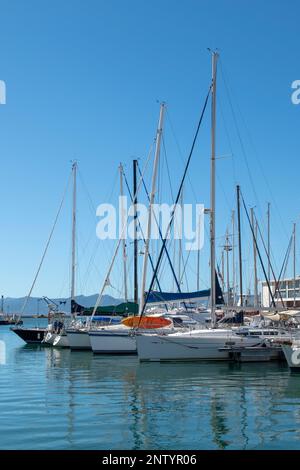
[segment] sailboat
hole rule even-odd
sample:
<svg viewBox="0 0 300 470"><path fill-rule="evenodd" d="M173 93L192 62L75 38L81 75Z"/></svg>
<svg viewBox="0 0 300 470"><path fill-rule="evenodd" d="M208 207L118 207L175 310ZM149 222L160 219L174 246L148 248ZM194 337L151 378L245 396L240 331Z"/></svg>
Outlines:
<svg viewBox="0 0 300 470"><path fill-rule="evenodd" d="M9 315L7 312L5 315L4 310L4 297L2 294L1 298L1 302L0 319L0 325L20 325L24 322L21 319L19 315L14 315L16 314Z"/></svg>
<svg viewBox="0 0 300 470"><path fill-rule="evenodd" d="M77 163L76 161L72 163L73 185L73 193L72 216L72 249L71 272L71 317L74 317L73 307L75 300L75 282L76 260L76 220L77 186ZM49 330L45 336L44 341L46 343L56 347L68 348L70 345L68 336L66 332L66 326L64 322L59 325L59 329L55 326L57 322L53 322L50 326Z"/></svg>
<svg viewBox="0 0 300 470"><path fill-rule="evenodd" d="M160 105L160 113L155 142L155 151L153 168L151 193L149 197L149 202L147 226L147 233L144 239L145 246L144 250L143 267L140 298L138 315L128 317L123 320L121 325L115 325L96 328L91 328L88 332L91 346L94 353L99 354L136 354L137 350L135 332L137 328L146 335L154 332L158 332L163 335L169 334L185 328L189 329L194 328L197 323L191 319L186 315L175 312L171 315L161 312L156 309L147 311L145 315L141 315L144 305L144 293L146 282L147 267L148 259L151 261L149 250L149 244L151 232L152 216L153 207L156 188L156 183L162 135L165 107L165 102ZM171 300L178 301L183 298L190 299L207 296L208 290L200 292L186 294L182 293L173 295L172 299L167 294L160 291L152 294L153 300L152 304L159 303L165 303ZM124 284L126 287L126 269L124 269ZM121 194L122 192L122 171L121 173ZM124 219L121 224L124 226ZM177 283L180 291L179 283Z"/></svg>
<svg viewBox="0 0 300 470"><path fill-rule="evenodd" d="M0 325L21 325L23 322L20 318L13 315L12 316L8 315L4 315L3 313L1 314L0 315Z"/></svg>
<svg viewBox="0 0 300 470"><path fill-rule="evenodd" d="M128 301L127 288L127 271L126 262L127 256L125 238L120 236L105 280L95 306L92 311L81 306L74 301L74 310L78 311L82 316L86 313L89 317L84 325L81 321L77 319L66 331L69 339L70 348L73 350L89 350L93 349L94 352L98 351L98 344L96 347L94 342L98 343L99 337L103 335L107 329L106 338L110 330L117 334L120 328L121 333L131 331L126 325L120 324L122 319L114 314L125 316L136 314L138 307L137 303ZM125 302L117 306L101 307L99 306L101 302L103 293L105 288L109 283L109 277L117 255L121 242L123 246L122 254L123 260L124 292ZM120 195L122 202L123 190L123 167L121 163L119 167L120 179ZM124 230L125 224L124 211L122 207L121 213L122 215L122 229ZM136 180L134 185L136 188ZM136 170L135 177L136 179Z"/></svg>
<svg viewBox="0 0 300 470"><path fill-rule="evenodd" d="M216 292L215 257L215 148L216 108L217 68L218 52L213 51L212 54L212 78L210 91L212 96L211 117L211 195L211 204L209 212L210 216L210 272L211 286L210 293L211 315L211 329L197 329L190 331L172 333L166 336L158 334L144 334L138 331L136 340L139 359L143 361L217 360L227 360L229 356L228 351L232 346L252 346L260 344L262 340L258 337L245 336L240 334L233 329L220 329L216 328L216 307L217 303ZM183 181L182 181L178 196L179 198L182 187Z"/></svg>
<svg viewBox="0 0 300 470"><path fill-rule="evenodd" d="M59 306L46 297L42 297L48 304L48 325L44 328L39 327L27 328L17 327L11 328L13 332L17 334L24 342L31 344L38 344L49 345L59 347L69 347L69 342L65 330L65 313L59 311ZM77 164L76 161L72 163L73 185L73 196L72 219L72 268L71 291L71 311L73 303L75 300L75 252L76 216L76 186ZM65 194L61 203L53 226L42 257L38 270L36 274L29 293L23 306L23 312L25 309L26 305L34 287L44 260L60 212L62 207L65 196Z"/></svg>
<svg viewBox="0 0 300 470"><path fill-rule="evenodd" d="M89 331L89 336L92 349L94 353L103 354L107 353L114 354L136 354L136 342L133 328L139 325L144 331L147 321L146 316L143 320L144 324L140 325L141 319L140 315L142 299L140 299L139 308L139 315L135 317L133 316L124 320L121 325L111 326ZM151 220L152 208L154 200L156 181L160 151L165 109L165 104L161 103L158 124L156 135L154 160L152 176L152 185L149 203L147 230L147 235L145 240L144 259L142 283L141 292L144 292L145 278L149 253L149 243L151 228ZM170 327L174 323L170 320L166 320L159 315L160 320L153 323L153 316L147 326L150 326L151 321L155 328L160 328L163 330ZM122 231L124 231L127 222L122 211ZM126 268L124 264L124 275L125 297L126 295ZM125 245L125 240L123 236L123 260L126 261L126 253L124 253ZM120 173L120 187L122 196L122 167ZM134 201L136 198L136 194L134 194ZM136 200L135 202L134 207L136 206Z"/></svg>
<svg viewBox="0 0 300 470"><path fill-rule="evenodd" d="M115 325L92 329L88 332L92 351L97 354L136 354L136 341L133 332L137 325L144 330L160 329L160 331L170 330L173 326L172 320L164 318L162 315L153 315L143 318L143 324L140 324L141 318L137 315L132 315L124 319L120 325ZM154 194L153 187L153 183L156 179L160 149L165 105L161 104L158 126L156 136L154 163L152 179L152 190L149 208L153 202ZM125 298L127 301L127 283L126 260L127 257L125 240L123 236L123 252L124 280ZM136 197L137 193L136 186L136 161L134 161L134 197L133 202L136 211ZM136 285L137 275L137 254L135 250L134 276L135 282L134 290L136 294L137 289ZM121 197L123 194L123 168L120 164L120 187ZM145 247L144 260L149 258L149 250L147 240L145 240ZM127 223L123 209L121 212L122 216L122 229L124 230ZM148 217L148 233L149 231L149 215Z"/></svg>
<svg viewBox="0 0 300 470"><path fill-rule="evenodd" d="M287 363L289 367L292 372L300 372L300 340L295 339L291 339L287 341L282 341L281 344L282 350L286 359Z"/></svg>

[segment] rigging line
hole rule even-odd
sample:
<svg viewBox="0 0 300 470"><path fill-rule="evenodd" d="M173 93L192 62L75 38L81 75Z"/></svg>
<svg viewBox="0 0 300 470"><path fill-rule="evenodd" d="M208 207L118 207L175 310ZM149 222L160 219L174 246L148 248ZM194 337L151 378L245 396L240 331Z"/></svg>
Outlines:
<svg viewBox="0 0 300 470"><path fill-rule="evenodd" d="M77 267L76 272L76 276L77 292L79 292L80 291L83 295L83 282L81 274L81 265L78 264Z"/></svg>
<svg viewBox="0 0 300 470"><path fill-rule="evenodd" d="M291 236L290 243L289 251L286 262L285 272L285 274L288 268L289 262L289 260L292 248L293 236Z"/></svg>
<svg viewBox="0 0 300 470"><path fill-rule="evenodd" d="M271 198L272 201L276 209L278 215L282 224L282 228L287 239L289 237L284 223L275 198L272 191L270 183L267 177L264 169L262 165L261 160L258 156L258 152L253 140L248 126L247 125L245 118L242 112L238 103L238 101L236 105L245 129L249 140L249 142L252 147L254 151L254 155L260 169L261 173L268 188Z"/></svg>
<svg viewBox="0 0 300 470"><path fill-rule="evenodd" d="M106 275L104 280L102 284L96 301L91 317L89 321L89 325L91 325L91 323L95 315L97 308L99 305L102 299L104 291L109 282L109 277L111 273L113 266L121 244L122 238L126 229L128 220L128 215L127 218L123 226L118 240L116 244L112 259L110 264ZM145 162L143 174L144 175L150 160L151 154L151 152L149 152L146 163ZM137 188L135 194L133 194L133 200L135 200L140 189L141 183L141 181L138 181L138 183Z"/></svg>
<svg viewBox="0 0 300 470"><path fill-rule="evenodd" d="M237 122L237 118L234 109L228 85L227 84L224 73L221 60L220 59L221 71L221 76L222 76L225 87L226 92L234 123L238 138L240 144L243 157L246 164L246 167L248 172L250 183L252 187L253 193L260 211L261 211L258 196L256 191L252 174L250 170L250 167L245 148Z"/></svg>
<svg viewBox="0 0 300 470"><path fill-rule="evenodd" d="M164 195L163 189L164 187L164 174L165 158L162 158L161 153L160 156L159 161L158 178L158 182L157 203L161 203L163 199ZM156 244L154 239L152 242L153 250L153 251L156 256L159 251L161 237L157 237ZM164 133L164 132L162 132L161 136L163 141Z"/></svg>
<svg viewBox="0 0 300 470"><path fill-rule="evenodd" d="M26 307L33 290L39 274L46 255L51 240L58 220L59 216L65 200L67 192L69 186L72 173L73 172L71 172L68 179L59 208L56 215L52 228L48 239L44 250L42 256L39 266L28 294L25 300L22 308L21 315L24 313Z"/></svg>
<svg viewBox="0 0 300 470"><path fill-rule="evenodd" d="M123 169L123 173L125 184L126 185L130 198L132 204L134 200L130 189L126 175ZM137 222L142 236L143 242L146 243L146 242L142 228L139 218L137 218ZM149 260L154 273L154 265L152 257L149 251L148 256ZM161 293L161 288L158 277L156 279L157 285ZM139 165L138 161L137 163L137 167L139 172L140 172ZM142 178L143 183L144 181L142 177L142 174L140 174L140 178Z"/></svg>
<svg viewBox="0 0 300 470"><path fill-rule="evenodd" d="M236 116L232 102L231 96L221 61L221 73L227 94L228 99L231 110L239 141L241 146L243 158L244 158L249 176L250 181L254 195L256 199L257 205L263 222L264 230L266 230L266 227L264 219L262 215L262 211L257 194L254 183L247 156L239 128L237 124L237 120ZM282 227L284 224L279 211L276 203L273 196L272 198L282 223ZM245 125L245 121L239 108L237 103L237 108L244 122L245 128L247 132L247 126ZM275 259L271 249L271 256L274 262ZM261 172L263 173L261 166L260 167ZM265 176L263 175L265 180L267 181ZM255 149L252 142L252 147ZM267 183L268 187L269 187L268 181ZM271 190L270 192L271 196L272 196ZM248 137L249 139L249 134Z"/></svg>
<svg viewBox="0 0 300 470"><path fill-rule="evenodd" d="M90 276L89 272L90 274L91 267L94 267L95 263L94 261L96 257L96 255L100 245L99 240L95 240L93 250L92 248L92 253L89 258L89 260L87 264L86 271L84 277L86 279L86 283L87 283Z"/></svg>
<svg viewBox="0 0 300 470"><path fill-rule="evenodd" d="M290 253L289 251L288 259L287 259L285 268L283 276L284 278L286 277L286 273L288 268L288 264L290 255ZM291 251L292 243L291 245L290 249Z"/></svg>
<svg viewBox="0 0 300 470"><path fill-rule="evenodd" d="M253 243L252 240L248 240L248 249L247 256L246 260L249 260L249 261L245 263L247 266L248 267L247 274L248 280L247 278L247 283L245 283L248 291L249 293L251 290L252 280L254 280L254 267L252 268L250 267L250 258L252 254L253 247Z"/></svg>
<svg viewBox="0 0 300 470"><path fill-rule="evenodd" d="M209 287L209 285L206 278L205 280L203 277L199 276L200 281L204 286ZM191 271L196 277L198 273L197 270L192 267L193 265L191 264L189 268L190 272ZM206 265L205 257L203 253L202 254L202 264L204 264ZM208 235L208 231L207 228L204 222L204 230L206 234L207 235ZM201 269L200 272L202 271ZM197 254L197 251L196 252Z"/></svg>
<svg viewBox="0 0 300 470"><path fill-rule="evenodd" d="M83 293L82 284L81 265L81 263L79 263L79 254L78 233L77 231L76 238L76 261L77 259L76 268L76 281L75 286L76 284L76 289L75 294L79 292ZM70 273L71 275L71 270Z"/></svg>
<svg viewBox="0 0 300 470"><path fill-rule="evenodd" d="M117 194L116 193L116 190L117 182L119 179L119 169L117 169L115 174L115 178L113 183L109 198L108 197L108 202L112 201L113 199L113 195ZM104 256L105 262L110 259L112 258L114 252L113 248L109 245L106 250L102 250L101 255L104 254ZM98 252L98 248L104 240L98 240L98 245L97 250Z"/></svg>
<svg viewBox="0 0 300 470"><path fill-rule="evenodd" d="M170 174L170 170L168 162L166 148L165 143L164 136L162 133L162 139L163 147L165 158L166 163L167 173L170 189L171 195L171 199L174 200L174 197L172 185Z"/></svg>
<svg viewBox="0 0 300 470"><path fill-rule="evenodd" d="M191 160L195 146L199 132L203 119L208 102L210 94L212 89L213 83L211 82L204 104L199 121L197 127L189 154L184 171L184 172L179 188L175 202L175 206L172 211L171 217L166 232L159 255L156 266L147 294L141 314L142 318L149 296L149 294L152 289L155 278L159 268L161 259L164 251L164 248L166 244L168 235L174 219L175 209L177 205L181 195L182 189Z"/></svg>
<svg viewBox="0 0 300 470"><path fill-rule="evenodd" d="M268 287L269 292L271 297L273 306L276 307L276 306L273 294L271 289L270 286L269 280L263 263L260 251L258 246L256 237L255 236L254 229L252 226L248 212L243 196L244 195L240 192L244 208L248 221L252 234L254 242L255 242L256 248L259 258L265 277ZM258 224L259 232L260 230L259 226Z"/></svg>
<svg viewBox="0 0 300 470"><path fill-rule="evenodd" d="M183 267L183 271L181 276L181 280L180 281L182 285L183 283L183 277L185 277L186 287L187 285L187 291L189 291L189 285L186 270L187 265L191 252L191 248L190 248L187 256L185 261L182 255Z"/></svg>
<svg viewBox="0 0 300 470"><path fill-rule="evenodd" d="M113 182L113 184L111 188L112 188L109 194L110 194L109 198L108 199L109 203L112 199L113 194L115 194L115 187L117 186L117 182L119 177L119 171L117 168Z"/></svg>
<svg viewBox="0 0 300 470"><path fill-rule="evenodd" d="M99 271L97 266L96 265L95 261L101 242L99 239L96 239L93 246L89 260L86 267L84 278L86 279L85 283L86 285L88 281L90 276L89 272L91 269L91 267L93 267L98 275L99 275ZM92 236L92 230L87 241L84 251L85 252L87 248L90 243ZM111 257L112 253L112 250L110 250L110 253L106 253L107 257ZM111 201L112 197L112 192L108 200ZM119 176L119 172L117 172L116 174L117 178ZM116 179L113 187L113 189L116 183ZM94 228L93 231L94 233Z"/></svg>
<svg viewBox="0 0 300 470"><path fill-rule="evenodd" d="M166 149L164 135L162 135L163 148L164 150L166 164L168 177L171 193L172 200L174 200L173 190L171 180ZM183 275L185 275L186 284L188 287L188 282L186 272L184 267L184 269L181 278L179 282L179 286L182 284L183 280ZM181 255L182 261L184 266L188 265L187 264L184 259L183 253L183 251ZM197 199L195 192L191 184L190 179L189 180L195 199ZM180 155L183 161L182 155L181 151L179 147L178 140L177 143ZM144 187L147 194L149 201L149 194L145 185L144 183ZM173 130L172 126L170 121L170 125L172 129ZM175 271L174 269L174 273L176 277ZM176 137L174 134L175 139L176 141ZM226 195L224 194L224 195L226 199ZM168 112L168 108L166 111ZM162 235L161 238L162 240Z"/></svg>
<svg viewBox="0 0 300 470"><path fill-rule="evenodd" d="M186 269L188 261L190 257L191 251L192 251L190 246L190 249L188 250L188 254L186 258L186 261L182 255L183 267L183 271L180 280L180 284L184 283L183 282L183 277L185 277L185 281L188 289L188 282L186 273Z"/></svg>
<svg viewBox="0 0 300 470"><path fill-rule="evenodd" d="M280 286L281 278L282 274L286 271L287 264L289 259L291 248L292 246L293 236L291 236L289 242L282 265L279 275L277 283L275 284L275 288L274 297L276 294L278 289L278 291L280 290Z"/></svg>
<svg viewBox="0 0 300 470"><path fill-rule="evenodd" d="M81 170L78 171L80 181L84 189L87 196L88 202L89 200L89 208L91 213L94 219L96 216L96 207L93 201L90 193L83 177ZM85 245L82 249L82 253L81 256L83 257L89 246L91 241L92 241L92 237L95 231L94 227L93 229L91 229ZM94 256L94 254L91 255L90 260L93 264L93 259L95 259L96 253L98 250L98 246L94 246L93 251L97 250L96 251ZM86 279L87 275L87 271L86 271L83 279ZM83 281L85 285L86 285L86 281ZM99 243L97 240L97 245L99 245Z"/></svg>
<svg viewBox="0 0 300 470"><path fill-rule="evenodd" d="M169 253L167 248L165 245L165 250L167 257L168 262L170 266L172 274L176 284L178 292L181 292L180 281L178 281ZM147 196L149 203L150 201L150 196L140 171L139 165L137 165L140 176L142 179L143 186ZM163 236L158 222L155 213L153 213L155 221L157 225L159 231L160 239L163 240ZM186 303L184 301L183 303L185 308L187 309ZM156 280L158 284L158 278L156 275ZM153 273L154 271L154 265L153 267ZM167 309L167 304L166 307Z"/></svg>
<svg viewBox="0 0 300 470"><path fill-rule="evenodd" d="M186 264L183 272L185 277L185 279L187 291L189 291L189 284L187 275L186 266ZM191 251L190 249L189 252ZM184 263L184 260L183 261Z"/></svg>
<svg viewBox="0 0 300 470"><path fill-rule="evenodd" d="M78 173L80 181L86 193L87 197L88 200L90 204L90 208L91 212L95 218L96 208L96 207L93 201L87 186L82 175L82 173L78 168Z"/></svg>
<svg viewBox="0 0 300 470"><path fill-rule="evenodd" d="M224 186L220 177L219 176L218 172L216 171L217 180L219 185L221 188L226 204L227 205L229 210L232 211L232 205L230 205L228 197L225 191Z"/></svg>
<svg viewBox="0 0 300 470"><path fill-rule="evenodd" d="M287 239L288 237L288 233L280 211L277 203L271 188L271 186L266 176L262 166L261 164L261 160L258 158L257 151L251 138L250 137L250 133L248 137L253 148L255 157L258 163L262 174L269 191L271 198L270 198L275 207L277 215L278 215L281 223L281 227L283 231ZM247 132L249 132L247 128L246 124L244 121L244 125L245 127ZM243 120L243 116L241 115L241 116Z"/></svg>
<svg viewBox="0 0 300 470"><path fill-rule="evenodd" d="M167 247L166 246L164 247L166 254L172 273L173 277L175 281L178 291L181 292L180 285L175 272L174 269ZM150 196L146 186L145 183L144 179L140 171L139 164L137 166L139 171L143 186L147 196L149 203L150 201ZM153 213L154 218L159 231L160 239L163 240L163 237L160 226L159 225L159 221L158 221L155 213Z"/></svg>
<svg viewBox="0 0 300 470"><path fill-rule="evenodd" d="M89 235L84 243L83 243L80 241L84 240L83 234L85 233L78 230L79 234L79 238L81 245L81 251L82 249L81 255L82 259L85 254L92 241L92 236L93 236L95 232L95 228L93 228L92 230L91 228Z"/></svg>
<svg viewBox="0 0 300 470"><path fill-rule="evenodd" d="M184 160L183 153L180 146L178 139L177 139L173 124L171 119L169 109L166 109L166 114L168 123L169 123L174 140L178 150L179 155L183 164L184 164ZM191 180L189 175L188 173L187 178L195 200L197 200L196 192L194 188ZM175 199L173 198L172 198L173 200Z"/></svg>
<svg viewBox="0 0 300 470"><path fill-rule="evenodd" d="M206 279L202 278L204 277L199 276L199 279L201 283L202 284L206 287L204 288L209 288L209 284ZM189 268L192 274L195 276L197 275L197 271L190 266L190 268Z"/></svg>
<svg viewBox="0 0 300 470"><path fill-rule="evenodd" d="M81 241L83 238L82 236L80 237L81 236L77 237L77 249L78 253L77 255L77 259L83 259L85 254L87 250L87 248L90 243L91 239L86 243L82 245ZM93 257L90 257L88 264L88 268L92 265L97 273L97 275L100 275L100 271L94 261ZM87 269L83 270L85 271L82 275L82 282L86 287L87 282L87 278L88 274ZM80 250L80 257L79 254L79 248ZM81 232L78 234L81 235ZM79 263L76 264L79 266Z"/></svg>
<svg viewBox="0 0 300 470"><path fill-rule="evenodd" d="M225 116L222 104L222 101L219 96L219 98L218 101L222 119L225 131L229 145L230 150L232 158L231 157L232 163L233 175L235 183L236 186L238 183L238 181L236 173L235 161L235 157L231 140L227 125L226 123Z"/></svg>
<svg viewBox="0 0 300 470"><path fill-rule="evenodd" d="M260 227L257 221L257 223L258 230L263 244L263 245L267 259L270 265L271 272L274 278L275 283L275 285L277 281L276 278L272 263L271 264L271 260L268 254L268 251L264 241ZM282 296L280 294L281 300L281 301L284 307ZM257 220L256 218L256 222Z"/></svg>
<svg viewBox="0 0 300 470"><path fill-rule="evenodd" d="M276 256L275 258L274 253L271 245L270 248L270 260L274 261L273 262L273 266L274 265L277 271L278 271L278 267L276 261ZM262 220L262 225L263 225L265 230L266 230L265 221L264 217ZM266 233L265 236L266 237L267 237Z"/></svg>
<svg viewBox="0 0 300 470"><path fill-rule="evenodd" d="M95 259L98 251L101 244L100 240L96 240L94 244L84 276L87 279L86 284L88 280L88 272L92 265L95 270L98 276L99 272L97 266L96 268ZM112 201L112 197L115 193L115 189L119 175L119 171L117 170L114 177L113 183L109 190L105 193L109 196L104 198L109 202ZM96 215L96 208L91 197L84 180L81 171L79 171L79 177L88 197L91 206L92 206L94 211L93 216L94 218ZM92 234L94 231L94 229L91 229L88 239L85 252L92 238ZM112 256L112 251L109 247L108 252L105 249L105 254L107 258Z"/></svg>
<svg viewBox="0 0 300 470"><path fill-rule="evenodd" d="M169 109L166 109L167 119L170 125L171 131L177 147L179 155L183 163L184 163L183 155L177 138L172 123L169 112ZM171 194L172 200L174 200L173 191L171 181L167 155L165 143L164 139L164 135L162 135L162 140L166 163L169 182L171 190ZM189 186L191 189L195 200L197 203L198 198L197 197L196 192L191 181L189 174L187 174L188 182L189 182ZM181 258L183 265L185 264L184 256L182 250L180 259ZM179 232L179 228L176 223L176 220L174 226L175 224L174 230ZM186 282L186 283L188 287L187 277L185 274ZM182 280L181 282L180 280L180 286L181 284Z"/></svg>
<svg viewBox="0 0 300 470"><path fill-rule="evenodd" d="M65 297L67 296L62 294L66 293L67 291L68 293L71 291L70 280L70 274L69 270L71 265L71 253L72 249L71 248L71 243L68 248L68 267L67 264L64 268L62 282L59 292L58 298Z"/></svg>

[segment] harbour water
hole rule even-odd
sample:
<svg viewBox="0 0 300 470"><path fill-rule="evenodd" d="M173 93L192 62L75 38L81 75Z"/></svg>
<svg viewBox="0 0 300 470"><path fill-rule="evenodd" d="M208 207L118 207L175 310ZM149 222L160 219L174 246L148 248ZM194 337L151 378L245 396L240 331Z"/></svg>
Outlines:
<svg viewBox="0 0 300 470"><path fill-rule="evenodd" d="M0 365L0 449L231 449L300 449L300 375L291 374L286 365L277 363L245 364L216 363L156 364L139 363L137 357L107 357L95 356L89 352L73 352L44 347L26 345L7 327L0 327L0 340L4 342L6 351L5 364ZM36 320L25 320L25 326L34 325Z"/></svg>

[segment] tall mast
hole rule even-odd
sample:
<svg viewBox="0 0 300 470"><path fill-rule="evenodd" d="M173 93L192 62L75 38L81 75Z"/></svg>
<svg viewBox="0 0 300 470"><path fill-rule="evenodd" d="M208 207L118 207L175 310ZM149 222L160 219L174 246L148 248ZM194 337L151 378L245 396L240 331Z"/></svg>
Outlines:
<svg viewBox="0 0 300 470"><path fill-rule="evenodd" d="M295 308L296 304L296 223L294 223L293 226L293 284L294 296L293 305Z"/></svg>
<svg viewBox="0 0 300 470"><path fill-rule="evenodd" d="M236 188L237 190L237 206L238 226L238 238L239 258L239 277L240 297L240 305L243 306L243 286L242 265L242 254L241 233L241 227L240 206L240 187L238 184Z"/></svg>
<svg viewBox="0 0 300 470"><path fill-rule="evenodd" d="M179 242L178 259L178 277L179 285L181 285L181 271L182 251L182 245L183 229L184 223L183 219L184 215L183 210L183 189L182 189L180 197L180 203L181 217L180 221L181 225L180 230L180 236L178 242Z"/></svg>
<svg viewBox="0 0 300 470"><path fill-rule="evenodd" d="M73 194L72 217L72 247L71 282L71 314L72 312L72 303L75 299L75 280L76 258L76 198L77 184L76 180L77 176L77 163L75 160L72 165L73 181Z"/></svg>
<svg viewBox="0 0 300 470"><path fill-rule="evenodd" d="M224 258L224 247L222 247L221 258L221 266L222 282L222 290L224 293L225 289L225 275Z"/></svg>
<svg viewBox="0 0 300 470"><path fill-rule="evenodd" d="M211 119L211 171L210 194L210 257L211 279L211 318L212 326L216 327L216 316L215 312L216 306L216 285L215 262L215 141L216 119L216 100L217 84L216 80L217 76L217 67L218 53L213 51L212 56L212 96Z"/></svg>
<svg viewBox="0 0 300 470"><path fill-rule="evenodd" d="M229 253L232 249L232 248L229 242L229 235L228 230L227 228L226 235L226 242L224 248L224 249L226 253L226 281L227 287L226 285L227 293L227 306L229 306L231 302L230 293L230 281L229 262Z"/></svg>
<svg viewBox="0 0 300 470"><path fill-rule="evenodd" d="M142 282L140 294L139 314L140 316L144 308L144 296L146 283L147 269L151 231L152 215L153 205L155 197L156 189L156 184L161 142L162 133L165 107L165 103L162 103L160 109L159 121L157 130L156 139L156 144L154 162L152 177L152 182L148 214L147 235L146 237L143 264Z"/></svg>
<svg viewBox="0 0 300 470"><path fill-rule="evenodd" d="M232 210L232 300L233 306L235 303L235 291L236 283L235 264L235 212L236 211Z"/></svg>
<svg viewBox="0 0 300 470"><path fill-rule="evenodd" d="M227 264L226 268L227 274L227 303L228 307L230 303L230 291L229 270L229 252L231 249L229 242L229 239L228 232L227 230L226 243L226 258Z"/></svg>
<svg viewBox="0 0 300 470"><path fill-rule="evenodd" d="M122 244L123 264L124 290L125 302L127 303L128 299L127 284L127 260L126 243L125 226L127 218L127 216L124 212L123 197L124 196L123 191L123 167L121 162L119 167L120 175L120 186L121 208L121 215L122 237Z"/></svg>
<svg viewBox="0 0 300 470"><path fill-rule="evenodd" d="M133 202L134 206L134 297L134 301L137 305L138 301L138 251L137 228L137 161L135 158L133 161L133 194L134 198Z"/></svg>
<svg viewBox="0 0 300 470"><path fill-rule="evenodd" d="M198 243L197 260L197 291L201 290L200 289L200 226L201 220L200 215L199 213L198 228Z"/></svg>
<svg viewBox="0 0 300 470"><path fill-rule="evenodd" d="M271 273L270 264L270 204L268 201L267 210L267 245L268 263L268 279L270 285L271 280L271 276L270 271ZM269 306L271 305L271 301L270 294L269 292Z"/></svg>
<svg viewBox="0 0 300 470"><path fill-rule="evenodd" d="M257 273L257 254L256 249L257 229L257 222L255 222L254 212L254 208L251 208L251 222L253 233L253 253L254 273L254 307L258 308L258 292Z"/></svg>

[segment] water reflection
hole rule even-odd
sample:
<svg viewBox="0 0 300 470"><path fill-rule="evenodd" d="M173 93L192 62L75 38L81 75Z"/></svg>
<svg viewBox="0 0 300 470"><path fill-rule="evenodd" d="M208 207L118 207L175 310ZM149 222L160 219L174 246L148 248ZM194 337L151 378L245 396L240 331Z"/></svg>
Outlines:
<svg viewBox="0 0 300 470"><path fill-rule="evenodd" d="M25 346L12 342L10 363L6 373L10 381L10 388L2 389L2 397L9 394L14 406L11 406L9 419L14 430L14 439L6 433L3 445L12 443L19 448L27 448L33 438L37 448L102 449L149 449L153 448L172 449L228 449L267 448L298 448L300 423L300 377L291 375L285 365L275 364L228 364L224 363L174 364L139 363L136 357L124 357L94 356L89 352L77 352L37 346ZM24 416L24 425L20 428L19 412Z"/></svg>

